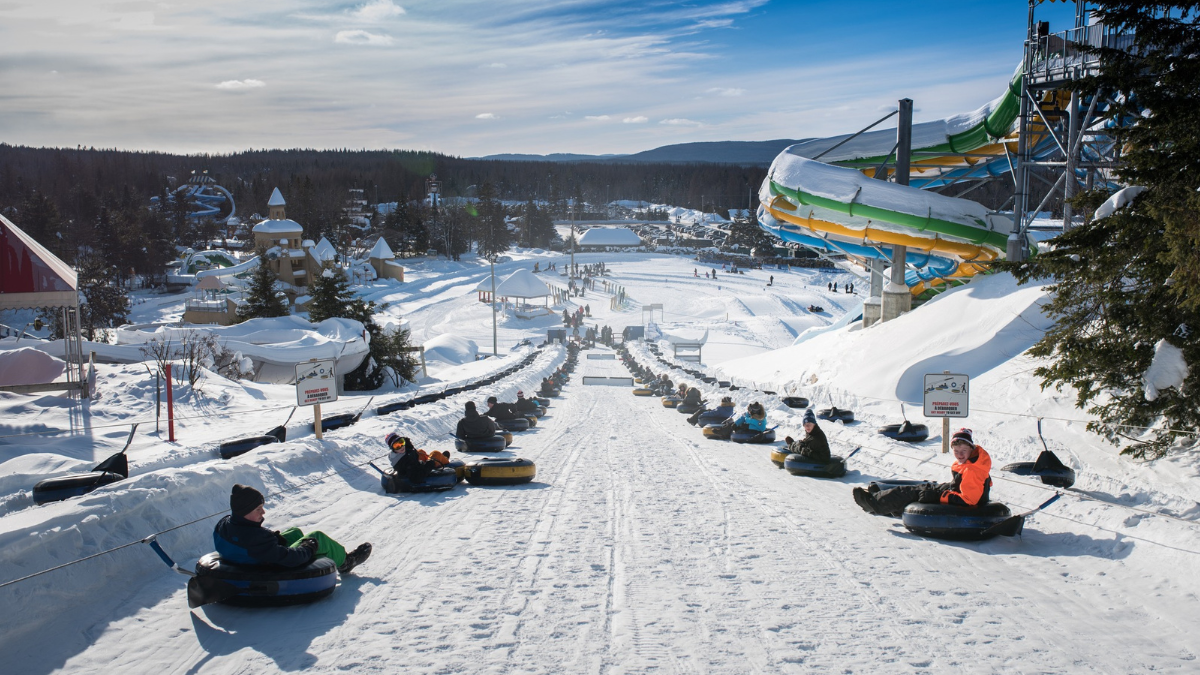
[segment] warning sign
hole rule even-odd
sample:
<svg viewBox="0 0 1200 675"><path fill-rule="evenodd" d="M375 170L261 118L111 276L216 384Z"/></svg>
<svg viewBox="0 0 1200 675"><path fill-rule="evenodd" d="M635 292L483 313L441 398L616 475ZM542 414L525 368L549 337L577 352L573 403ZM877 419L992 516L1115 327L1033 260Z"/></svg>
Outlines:
<svg viewBox="0 0 1200 675"><path fill-rule="evenodd" d="M298 405L303 406L333 402L338 399L337 388L334 370L335 360L324 360L300 364L296 365L296 391Z"/></svg>
<svg viewBox="0 0 1200 675"><path fill-rule="evenodd" d="M924 415L928 417L961 418L969 416L969 376L965 374L939 373L941 374L925 374L924 379Z"/></svg>

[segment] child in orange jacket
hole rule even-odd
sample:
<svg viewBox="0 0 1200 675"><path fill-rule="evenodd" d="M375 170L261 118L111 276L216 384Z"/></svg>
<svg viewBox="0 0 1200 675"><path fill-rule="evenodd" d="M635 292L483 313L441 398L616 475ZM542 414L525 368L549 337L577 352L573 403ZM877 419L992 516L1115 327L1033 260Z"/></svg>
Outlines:
<svg viewBox="0 0 1200 675"><path fill-rule="evenodd" d="M971 429L963 428L956 432L951 438L951 448L956 460L951 467L953 478L951 482L939 484L929 483L917 486L901 486L872 493L860 487L853 489L854 500L865 511L874 515L898 515L912 502L970 507L981 506L988 502L992 482L990 478L991 458L982 447L974 443Z"/></svg>

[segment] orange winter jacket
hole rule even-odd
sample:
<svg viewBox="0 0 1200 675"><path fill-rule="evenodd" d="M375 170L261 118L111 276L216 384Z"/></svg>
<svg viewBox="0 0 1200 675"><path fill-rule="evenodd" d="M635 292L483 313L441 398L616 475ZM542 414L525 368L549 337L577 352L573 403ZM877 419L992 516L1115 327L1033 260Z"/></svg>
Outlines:
<svg viewBox="0 0 1200 675"><path fill-rule="evenodd" d="M988 502L992 482L990 478L991 458L981 446L975 445L974 451L967 461L962 463L956 462L951 467L954 477L950 489L943 492L940 498L940 503L961 506L978 506Z"/></svg>

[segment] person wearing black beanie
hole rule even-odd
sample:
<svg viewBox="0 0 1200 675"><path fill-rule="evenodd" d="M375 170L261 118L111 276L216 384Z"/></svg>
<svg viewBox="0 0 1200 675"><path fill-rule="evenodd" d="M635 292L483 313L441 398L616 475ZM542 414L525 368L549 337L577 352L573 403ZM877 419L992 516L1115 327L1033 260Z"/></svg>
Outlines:
<svg viewBox="0 0 1200 675"><path fill-rule="evenodd" d="M276 565L286 567L302 567L317 557L328 557L337 565L340 573L346 574L369 557L373 546L365 542L349 553L337 542L320 531L314 531L306 534L297 528L289 528L281 532L269 530L262 525L265 519L265 499L261 492L250 486L235 484L231 490L229 502L231 513L220 520L214 528L213 536L215 548L223 561L243 565Z"/></svg>

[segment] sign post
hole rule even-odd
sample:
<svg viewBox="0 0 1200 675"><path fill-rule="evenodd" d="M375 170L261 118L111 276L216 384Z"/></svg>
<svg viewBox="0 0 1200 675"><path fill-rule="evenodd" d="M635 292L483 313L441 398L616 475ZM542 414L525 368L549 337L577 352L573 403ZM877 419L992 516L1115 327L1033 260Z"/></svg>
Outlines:
<svg viewBox="0 0 1200 675"><path fill-rule="evenodd" d="M335 359L316 360L296 365L296 383L297 405L302 406L314 406L314 432L317 439L323 439L321 408L321 403L334 402L338 399L336 381L334 371Z"/></svg>
<svg viewBox="0 0 1200 675"><path fill-rule="evenodd" d="M969 376L965 374L956 374L944 371L940 374L924 374L924 416L929 417L939 417L943 418L942 443L942 453L949 453L950 418L964 418L969 416Z"/></svg>

